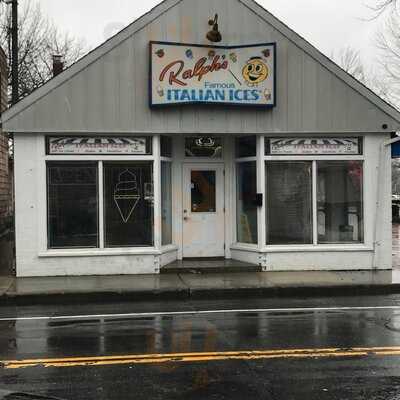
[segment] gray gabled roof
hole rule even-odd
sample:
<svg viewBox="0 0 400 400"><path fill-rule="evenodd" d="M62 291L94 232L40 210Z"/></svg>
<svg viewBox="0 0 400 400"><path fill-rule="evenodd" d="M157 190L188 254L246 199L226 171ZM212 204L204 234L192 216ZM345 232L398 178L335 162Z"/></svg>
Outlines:
<svg viewBox="0 0 400 400"><path fill-rule="evenodd" d="M2 122L8 121L54 90L113 49L134 34L184 0L164 0L164 1L142 16L111 38L89 53L77 62L36 90L31 94L3 113L2 118ZM341 68L298 34L291 29L253 0L236 0L240 3L256 14L263 20L274 28L311 57L382 111L400 123L400 112Z"/></svg>

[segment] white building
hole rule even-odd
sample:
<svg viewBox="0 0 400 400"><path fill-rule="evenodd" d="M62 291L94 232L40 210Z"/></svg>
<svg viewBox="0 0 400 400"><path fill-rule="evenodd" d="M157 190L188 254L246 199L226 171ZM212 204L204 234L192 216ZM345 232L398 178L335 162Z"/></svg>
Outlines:
<svg viewBox="0 0 400 400"><path fill-rule="evenodd" d="M221 257L259 264L266 270L326 270L391 269L391 243L390 148L384 144L399 127L400 114L252 0L166 0L2 115L3 128L15 135L16 240L17 276L159 273L161 268L174 260L192 257ZM222 41L216 45L207 39L208 21L218 13Z"/></svg>

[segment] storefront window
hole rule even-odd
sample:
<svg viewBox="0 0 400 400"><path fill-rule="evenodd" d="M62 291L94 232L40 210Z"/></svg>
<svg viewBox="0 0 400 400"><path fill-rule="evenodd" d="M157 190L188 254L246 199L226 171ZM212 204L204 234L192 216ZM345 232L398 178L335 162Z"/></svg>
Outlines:
<svg viewBox="0 0 400 400"><path fill-rule="evenodd" d="M64 162L48 162L47 167L48 199L48 248L82 247L98 247L98 210L97 163L86 163L76 162L72 163Z"/></svg>
<svg viewBox="0 0 400 400"><path fill-rule="evenodd" d="M237 214L237 241L243 243L258 244L257 217L257 208L255 201L257 191L256 174L256 161L252 162L245 162L237 163L237 198L236 202Z"/></svg>
<svg viewBox="0 0 400 400"><path fill-rule="evenodd" d="M361 161L317 161L318 176L317 183L318 225L318 243L332 243L363 242L363 202L362 198L363 184L363 165Z"/></svg>
<svg viewBox="0 0 400 400"><path fill-rule="evenodd" d="M153 246L153 205L154 201L153 192L153 179L152 162L123 162L119 163L104 163L104 199L105 247L144 246Z"/></svg>
<svg viewBox="0 0 400 400"><path fill-rule="evenodd" d="M257 156L256 155L256 146L257 148L256 136L252 135L254 136L245 136L236 138L235 143L235 150L236 158L253 157Z"/></svg>
<svg viewBox="0 0 400 400"><path fill-rule="evenodd" d="M185 138L185 157L197 157L218 158L222 158L222 138L218 137L200 136L196 137L189 137Z"/></svg>
<svg viewBox="0 0 400 400"><path fill-rule="evenodd" d="M171 162L161 162L161 190L162 212L162 245L167 245L172 243L172 190L171 167Z"/></svg>
<svg viewBox="0 0 400 400"><path fill-rule="evenodd" d="M167 136L161 136L160 138L161 156L171 158L172 156L172 138Z"/></svg>
<svg viewBox="0 0 400 400"><path fill-rule="evenodd" d="M266 187L267 209L266 217L267 221L267 244L312 244L312 162L288 161L274 162L266 163Z"/></svg>

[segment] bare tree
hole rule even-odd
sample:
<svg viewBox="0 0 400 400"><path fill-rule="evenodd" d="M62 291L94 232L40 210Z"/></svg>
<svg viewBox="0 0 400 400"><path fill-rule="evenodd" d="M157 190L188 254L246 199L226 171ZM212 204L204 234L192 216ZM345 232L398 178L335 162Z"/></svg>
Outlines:
<svg viewBox="0 0 400 400"><path fill-rule="evenodd" d="M387 11L391 12L390 11L399 13L400 0L373 0L375 1L370 0L373 2L367 3L367 7L372 10L374 14L372 18L375 19L379 17Z"/></svg>
<svg viewBox="0 0 400 400"><path fill-rule="evenodd" d="M362 83L366 83L366 74L364 65L363 65L359 51L349 46L341 49L336 53L332 53L332 57L336 62L339 66L347 72L352 75Z"/></svg>
<svg viewBox="0 0 400 400"><path fill-rule="evenodd" d="M380 76L381 80L386 82L386 84L390 89L390 97L392 98L392 102L396 104L400 104L400 17L397 13L393 13L387 17L376 35L376 46L379 51L379 57L378 62L381 72Z"/></svg>
<svg viewBox="0 0 400 400"><path fill-rule="evenodd" d="M36 0L26 0L20 8L18 31L19 29L19 92L20 98L25 97L52 77L52 55L62 55L66 66L71 65L85 53L85 47L83 42L65 33L60 32L58 28L48 19L43 14L39 4ZM9 7L3 4L0 7L0 44L5 51L9 60L9 65L11 65L11 44L10 35L11 17ZM9 74L9 86L11 83L11 74Z"/></svg>
<svg viewBox="0 0 400 400"><path fill-rule="evenodd" d="M332 54L331 58L343 69L389 103L396 106L400 104L400 99L396 97L391 83L387 76L383 76L382 72L379 72L371 66L367 66L362 60L360 52L349 46L339 50L338 52Z"/></svg>

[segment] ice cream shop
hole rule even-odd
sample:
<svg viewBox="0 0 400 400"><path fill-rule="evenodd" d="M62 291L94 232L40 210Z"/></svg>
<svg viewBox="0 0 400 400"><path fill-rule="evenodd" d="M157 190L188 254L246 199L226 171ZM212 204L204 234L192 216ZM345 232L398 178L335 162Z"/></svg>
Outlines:
<svg viewBox="0 0 400 400"><path fill-rule="evenodd" d="M356 80L253 0L166 0L71 66L58 73L48 82L1 115L3 129L14 134L17 276L132 274L157 274L175 261L223 259L256 265L264 271L321 270L366 270L391 268L391 203L390 138L400 127L400 113Z"/></svg>

